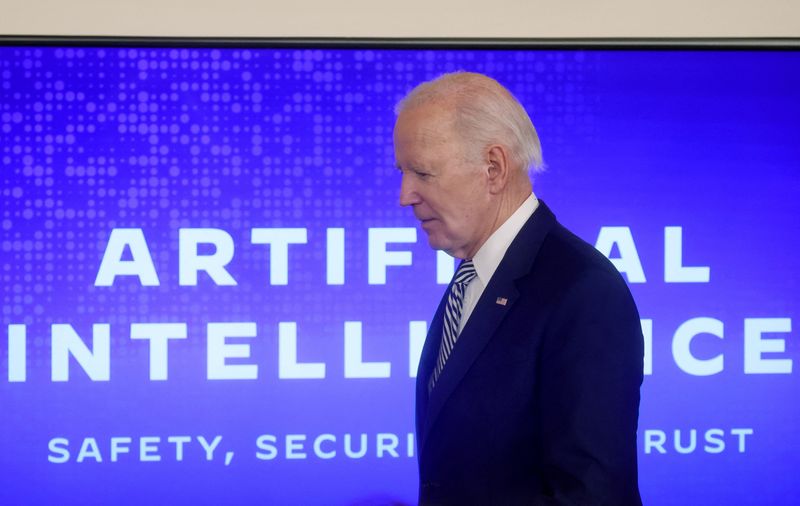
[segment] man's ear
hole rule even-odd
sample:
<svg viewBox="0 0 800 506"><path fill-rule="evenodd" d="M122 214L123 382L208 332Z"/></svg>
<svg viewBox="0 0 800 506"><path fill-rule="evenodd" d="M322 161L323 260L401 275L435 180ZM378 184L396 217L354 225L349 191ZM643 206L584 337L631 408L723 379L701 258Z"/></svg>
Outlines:
<svg viewBox="0 0 800 506"><path fill-rule="evenodd" d="M511 167L507 149L503 146L498 144L494 144L489 146L486 156L486 160L488 164L488 184L490 192L494 194L498 194L502 192L509 183L511 176Z"/></svg>

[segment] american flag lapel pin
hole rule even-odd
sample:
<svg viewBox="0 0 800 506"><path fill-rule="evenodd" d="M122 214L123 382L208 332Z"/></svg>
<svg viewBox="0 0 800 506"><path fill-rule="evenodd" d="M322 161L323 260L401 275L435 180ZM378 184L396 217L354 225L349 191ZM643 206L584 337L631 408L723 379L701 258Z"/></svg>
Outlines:
<svg viewBox="0 0 800 506"><path fill-rule="evenodd" d="M507 304L508 300L507 298L503 297L498 297L496 300L496 304L504 306Z"/></svg>

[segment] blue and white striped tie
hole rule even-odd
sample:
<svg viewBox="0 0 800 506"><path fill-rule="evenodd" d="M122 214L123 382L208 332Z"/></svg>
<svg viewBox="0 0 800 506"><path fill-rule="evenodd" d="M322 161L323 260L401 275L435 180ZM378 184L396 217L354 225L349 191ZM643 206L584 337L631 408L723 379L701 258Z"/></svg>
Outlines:
<svg viewBox="0 0 800 506"><path fill-rule="evenodd" d="M452 351L458 337L458 331L460 323L465 292L468 285L477 274L472 261L468 260L461 263L454 277L448 297L444 315L442 338L435 368L430 377L429 384L429 393L432 391L440 376L446 362Z"/></svg>

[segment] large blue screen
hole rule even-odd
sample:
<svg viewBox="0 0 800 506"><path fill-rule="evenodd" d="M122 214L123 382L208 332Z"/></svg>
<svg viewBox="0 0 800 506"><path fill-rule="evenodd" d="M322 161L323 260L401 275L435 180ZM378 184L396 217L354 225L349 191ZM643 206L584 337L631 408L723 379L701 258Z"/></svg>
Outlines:
<svg viewBox="0 0 800 506"><path fill-rule="evenodd" d="M610 257L627 280L639 306L646 343L639 435L640 485L646 505L789 504L800 495L796 471L800 458L797 319L800 270L800 52L790 51L296 49L33 47L0 47L0 298L0 504L210 504L343 505L411 504L416 501L417 479L413 423L415 370L428 324L453 269L453 259L431 251L410 210L398 206L399 179L392 153L393 106L414 84L460 68L489 74L511 89L530 113L542 140L547 171L534 177L534 190L565 225Z"/></svg>

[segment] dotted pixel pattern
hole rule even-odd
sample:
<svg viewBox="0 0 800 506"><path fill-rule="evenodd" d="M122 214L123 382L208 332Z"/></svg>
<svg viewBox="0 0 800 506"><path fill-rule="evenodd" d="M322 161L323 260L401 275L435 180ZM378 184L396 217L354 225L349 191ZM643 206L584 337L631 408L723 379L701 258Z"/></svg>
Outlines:
<svg viewBox="0 0 800 506"><path fill-rule="evenodd" d="M583 104L582 81L590 64L583 52L501 52L335 50L54 48L0 47L0 162L2 166L2 323L26 323L33 347L28 352L34 368L48 366L49 323L71 323L85 340L91 333L91 323L111 323L113 352L123 354L131 344L126 326L133 322L188 322L194 335L209 321L298 321L309 335L341 335L342 319L374 320L371 332L385 336L410 314L425 320L440 292L422 232L414 246L415 267L390 271L387 288L366 286L368 227L416 226L410 212L397 206L398 184L391 142L394 105L413 85L447 71L467 69L495 75L528 105L540 131L547 131L549 146L560 145L565 131L591 134L590 104ZM237 251L228 269L239 285L232 287L218 286L201 273L197 287L178 287L178 229L186 227L220 228L232 235ZM113 287L92 286L112 228L142 228L161 282L159 287L142 287L136 277L118 277ZM307 227L309 244L290 247L289 285L269 286L267 246L250 244L250 229L257 227ZM325 285L325 228L342 226L346 231L346 282L344 288ZM188 346L205 346L204 339L190 339ZM408 311L397 315L398 299ZM397 322L383 317L395 312ZM536 117L551 118L540 125Z"/></svg>

